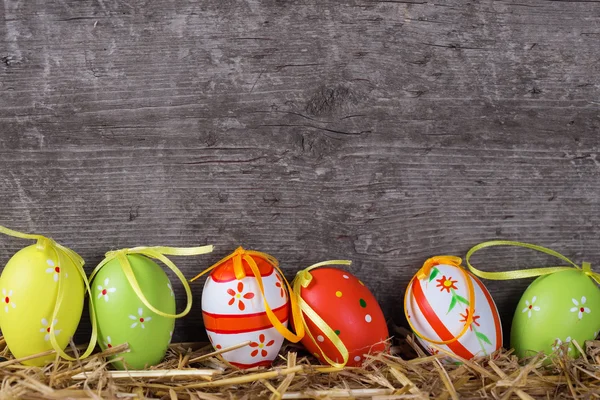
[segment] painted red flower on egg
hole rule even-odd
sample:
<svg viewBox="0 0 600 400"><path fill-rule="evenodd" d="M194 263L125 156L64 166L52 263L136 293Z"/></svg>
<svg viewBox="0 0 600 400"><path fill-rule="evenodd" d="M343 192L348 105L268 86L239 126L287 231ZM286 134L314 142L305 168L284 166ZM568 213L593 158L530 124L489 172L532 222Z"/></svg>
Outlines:
<svg viewBox="0 0 600 400"><path fill-rule="evenodd" d="M262 357L267 357L268 353L266 347L269 347L273 345L275 341L273 340L268 341L270 342L265 343L266 338L264 334L260 334L259 338L259 342L251 342L249 346L256 349L251 352L251 357L255 357L260 353Z"/></svg>
<svg viewBox="0 0 600 400"><path fill-rule="evenodd" d="M239 311L244 311L246 307L244 303L243 299L249 300L254 298L255 294L251 292L243 293L244 289L244 284L240 281L237 285L237 292L230 288L227 291L228 294L232 296L228 303L231 307L237 300L238 304Z"/></svg>
<svg viewBox="0 0 600 400"><path fill-rule="evenodd" d="M440 290L442 293L445 289L449 294L451 289L455 289L456 291L457 287L454 284L458 281L456 280L452 280L452 278L450 277L446 278L445 274L441 279L438 279L435 281L439 283L435 286L441 288Z"/></svg>
<svg viewBox="0 0 600 400"><path fill-rule="evenodd" d="M283 299L285 297L285 293L281 279L278 274L275 274L277 281L275 285L276 285L276 287L280 289L280 295Z"/></svg>
<svg viewBox="0 0 600 400"><path fill-rule="evenodd" d="M479 316L474 314L472 319L472 323L470 326L470 330L473 330L473 324L475 324L478 328L480 325L480 323L476 321L481 317ZM469 315L469 309L466 309L464 314L461 313L460 316L464 319L462 319L458 322L466 323Z"/></svg>

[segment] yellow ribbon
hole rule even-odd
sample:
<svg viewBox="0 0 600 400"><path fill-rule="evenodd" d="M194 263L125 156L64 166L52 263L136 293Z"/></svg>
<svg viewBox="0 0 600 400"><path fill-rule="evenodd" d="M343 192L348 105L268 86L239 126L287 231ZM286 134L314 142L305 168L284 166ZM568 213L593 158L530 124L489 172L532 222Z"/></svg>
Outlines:
<svg viewBox="0 0 600 400"><path fill-rule="evenodd" d="M301 309L300 318L307 334L310 339L320 352L323 358L332 366L336 368L344 368L348 361L349 357L349 351L336 333L301 297L301 288L308 288L312 281L313 277L310 271L322 266L331 265L351 265L351 261L347 260L331 260L318 263L298 272L292 284L293 288L293 296ZM305 320L305 316L314 323L333 344L338 351L342 356L343 362L339 363L334 361L327 356L308 328Z"/></svg>
<svg viewBox="0 0 600 400"><path fill-rule="evenodd" d="M32 240L37 240L36 247L40 250L51 249L56 255L58 261L58 265L65 265L65 257L69 259L75 267L79 275L83 281L87 292L91 293L88 279L83 268L84 261L77 253L70 249L57 243L51 239L41 235L23 233L0 226L0 233L17 238ZM85 352L78 358L81 359L87 358L95 348L97 340L97 329L94 306L91 303L90 308L92 327L92 331L89 345ZM55 303L50 321L56 320L65 295L65 291L63 283L63 269L58 275L58 281L57 298ZM53 349L63 358L72 362L78 359L71 357L65 353L58 343L56 337L54 324L50 324L50 341Z"/></svg>
<svg viewBox="0 0 600 400"><path fill-rule="evenodd" d="M434 340L426 336L415 328L409 317L407 307L404 308L406 319L409 325L415 334L421 338L433 344L446 345L458 341L468 330L472 322L475 308L475 294L472 281L467 271L461 266L462 262L461 258L453 256L437 256L426 260L422 267L411 280L408 287L411 288L415 279L421 280L428 278L433 267L437 265L451 265L457 267L463 275L467 286L469 307L465 323L461 331L451 339L443 341ZM404 304L408 304L408 295L413 291L405 290Z"/></svg>
<svg viewBox="0 0 600 400"><path fill-rule="evenodd" d="M466 264L473 274L485 279L496 280L508 280L535 277L573 269L579 270L599 284L600 284L600 274L592 271L589 262L582 262L581 268L568 258L553 250L540 246L532 244L520 242L499 240L495 240L481 243L475 246L468 251L466 257ZM477 251L492 246L513 246L526 248L541 252L555 257L571 265L572 266L557 266L538 268L526 269L502 272L485 272L475 268L470 262L470 257Z"/></svg>
<svg viewBox="0 0 600 400"><path fill-rule="evenodd" d="M234 272L236 279L240 280L247 277L243 265L243 261L246 261L250 268L259 287L263 300L267 316L269 320L275 329L290 342L297 343L304 337L305 333L304 326L300 323L301 313L295 298L292 294L292 288L278 265L278 261L273 257L265 253L256 251L248 250L238 247L233 253L225 257L190 280L192 282L231 259L233 263ZM288 329L282 324L274 313L269 305L264 292L264 287L260 271L252 256L263 259L273 266L280 275L284 282L290 294L291 311L295 334Z"/></svg>
<svg viewBox="0 0 600 400"><path fill-rule="evenodd" d="M185 277L172 261L167 258L166 255L184 256L199 255L209 253L213 251L213 245L208 246L184 248L158 246L152 247L139 247L116 250L107 252L103 261L95 268L90 277L90 282L104 265L116 258L119 261L121 268L134 292L145 306L153 312L160 316L168 318L180 318L188 314L192 306L192 295L190 287ZM134 254L142 255L150 258L159 260L175 273L182 283L186 292L187 300L186 308L180 314L174 314L166 313L156 308L148 301L140 287L128 259L127 255L132 255Z"/></svg>

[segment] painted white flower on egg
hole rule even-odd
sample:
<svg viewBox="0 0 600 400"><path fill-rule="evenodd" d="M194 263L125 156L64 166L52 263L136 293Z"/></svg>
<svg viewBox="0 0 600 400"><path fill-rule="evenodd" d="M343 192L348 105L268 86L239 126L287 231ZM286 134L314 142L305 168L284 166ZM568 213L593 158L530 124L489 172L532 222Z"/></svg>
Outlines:
<svg viewBox="0 0 600 400"><path fill-rule="evenodd" d="M117 289L113 287L111 288L108 287L109 283L109 278L104 279L104 286L100 285L97 286L98 292L98 299L102 298L102 296L107 303L109 300L109 293L113 293L117 291Z"/></svg>
<svg viewBox="0 0 600 400"><path fill-rule="evenodd" d="M530 303L528 299L525 302L526 306L522 311L523 313L527 313L528 314L528 318L531 318L532 314L532 311L540 311L540 307L534 305L537 299L537 296L533 296L533 297Z"/></svg>
<svg viewBox="0 0 600 400"><path fill-rule="evenodd" d="M140 325L142 329L146 329L144 324L148 322L153 318L149 317L144 317L143 314L143 308L139 307L141 308L138 308L138 316L133 315L129 315L129 319L137 321L130 326L132 329L138 327L136 326Z"/></svg>
<svg viewBox="0 0 600 400"><path fill-rule="evenodd" d="M556 338L552 346L552 350L556 352L560 355L564 355L564 349L562 348L564 344L568 344L568 348L567 352L571 352L572 350L571 343L572 339L570 336L566 338L564 342L559 338Z"/></svg>
<svg viewBox="0 0 600 400"><path fill-rule="evenodd" d="M580 301L575 300L573 297L572 301L575 306L570 309L570 312L577 312L578 314L578 319L580 319L581 320L584 314L585 313L589 314L591 311L589 308L584 306L587 300L585 296L583 296Z"/></svg>
<svg viewBox="0 0 600 400"><path fill-rule="evenodd" d="M41 333L45 333L44 340L49 342L50 338L50 332L52 327L54 327L54 332L55 336L59 335L61 331L60 329L56 329L56 325L59 321L57 319L53 320L51 324L49 323L47 319L43 318L40 323L44 326L40 330Z"/></svg>
<svg viewBox="0 0 600 400"><path fill-rule="evenodd" d="M7 290L3 288L2 292L4 299L5 307L5 312L8 313L9 309L9 305L12 309L16 308L16 304L12 301L11 297L13 296L13 291L11 290Z"/></svg>
<svg viewBox="0 0 600 400"><path fill-rule="evenodd" d="M45 272L51 274L53 274L53 278L55 282L58 282L60 271L61 271L60 266L50 259L49 258L46 262L49 267L50 268L47 268ZM65 276L67 276L66 273Z"/></svg>

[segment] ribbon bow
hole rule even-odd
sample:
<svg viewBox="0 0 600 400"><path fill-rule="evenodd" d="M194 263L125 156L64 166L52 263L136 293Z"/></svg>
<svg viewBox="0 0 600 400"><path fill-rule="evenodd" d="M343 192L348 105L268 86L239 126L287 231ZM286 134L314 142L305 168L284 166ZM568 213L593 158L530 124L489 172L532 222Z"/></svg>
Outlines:
<svg viewBox="0 0 600 400"><path fill-rule="evenodd" d="M83 268L84 262L83 258L74 251L58 243L51 239L41 235L23 233L0 226L0 233L17 238L32 240L37 240L36 248L40 250L51 249L56 255L59 265L65 265L65 258L71 261L84 283L86 291L91 293L88 279ZM58 281L57 298L52 313L51 321L56 320L65 296L65 290L63 282L63 275L62 272L58 274ZM92 324L92 331L89 345L86 350L78 359L87 358L95 348L97 340L97 328L94 308L91 304L90 309ZM66 354L57 342L54 324L50 324L49 339L54 350L63 358L70 361L75 361L76 359Z"/></svg>
<svg viewBox="0 0 600 400"><path fill-rule="evenodd" d="M351 265L351 261L347 260L331 260L318 263L298 272L292 284L293 288L292 293L292 297L296 299L301 311L300 315L300 319L307 335L315 346L318 348L323 358L332 366L336 368L342 368L347 364L349 357L349 351L336 333L301 297L301 289L310 287L313 277L310 271L322 266L331 265ZM339 363L334 361L327 356L308 328L305 319L305 315L310 321L314 323L333 344L338 351L342 356L343 362Z"/></svg>
<svg viewBox="0 0 600 400"><path fill-rule="evenodd" d="M300 324L301 313L296 300L292 293L292 288L278 265L278 261L272 256L262 252L250 250L238 247L233 253L225 257L190 280L192 282L226 262L232 259L234 272L236 279L240 280L246 277L246 273L243 264L244 260L250 268L259 287L263 300L267 317L275 329L290 342L296 343L303 339L305 334L304 325ZM290 294L290 299L292 315L292 320L296 334L293 333L282 324L274 313L269 305L264 292L264 287L260 271L253 257L261 258L268 262L279 273L285 284Z"/></svg>
<svg viewBox="0 0 600 400"><path fill-rule="evenodd" d="M576 269L581 271L600 285L600 274L592 271L590 263L583 261L581 267L576 264L568 258L557 252L548 248L532 244L520 242L499 240L495 240L481 243L473 247L467 252L466 259L467 266L473 274L485 279L498 280L508 280L534 277L551 274L557 272ZM470 257L477 251L492 246L513 246L526 248L541 252L555 257L571 265L572 266L555 266L543 268L538 268L526 269L502 272L485 272L475 268L470 262Z"/></svg>
<svg viewBox="0 0 600 400"><path fill-rule="evenodd" d="M431 343L441 345L446 345L457 341L468 331L470 326L473 321L473 317L475 308L475 294L472 279L467 271L461 266L462 262L461 258L453 256L437 256L428 259L417 273L411 280L405 293L404 303L408 305L409 297L409 293L412 293L411 288L415 279L422 280L429 277L433 268L438 265L451 265L456 267L463 274L468 293L468 309L463 328L459 333L448 340L440 341L427 337L416 328L409 317L407 307L404 307L404 310L407 322L415 334L421 338Z"/></svg>
<svg viewBox="0 0 600 400"><path fill-rule="evenodd" d="M190 287L185 277L172 261L167 258L166 255L186 256L206 254L213 251L213 245L184 248L158 246L152 247L136 247L110 251L105 254L105 259L95 268L90 277L90 282L104 265L115 259L119 261L121 268L133 290L143 304L153 312L160 316L168 318L180 318L188 314L192 306L192 295ZM161 261L164 264L177 276L182 283L186 292L187 300L186 308L180 314L172 314L163 312L152 305L147 299L141 289L130 264L127 255L137 254Z"/></svg>

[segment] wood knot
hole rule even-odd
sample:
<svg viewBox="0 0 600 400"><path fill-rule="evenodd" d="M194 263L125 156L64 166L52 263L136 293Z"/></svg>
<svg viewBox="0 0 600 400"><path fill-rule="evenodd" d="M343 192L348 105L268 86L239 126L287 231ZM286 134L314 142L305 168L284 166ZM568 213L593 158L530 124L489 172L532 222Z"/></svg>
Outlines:
<svg viewBox="0 0 600 400"><path fill-rule="evenodd" d="M306 105L306 112L314 116L324 116L336 114L338 112L343 110L356 103L356 97L353 91L347 87L342 85L337 85L335 86L322 86L311 96Z"/></svg>

